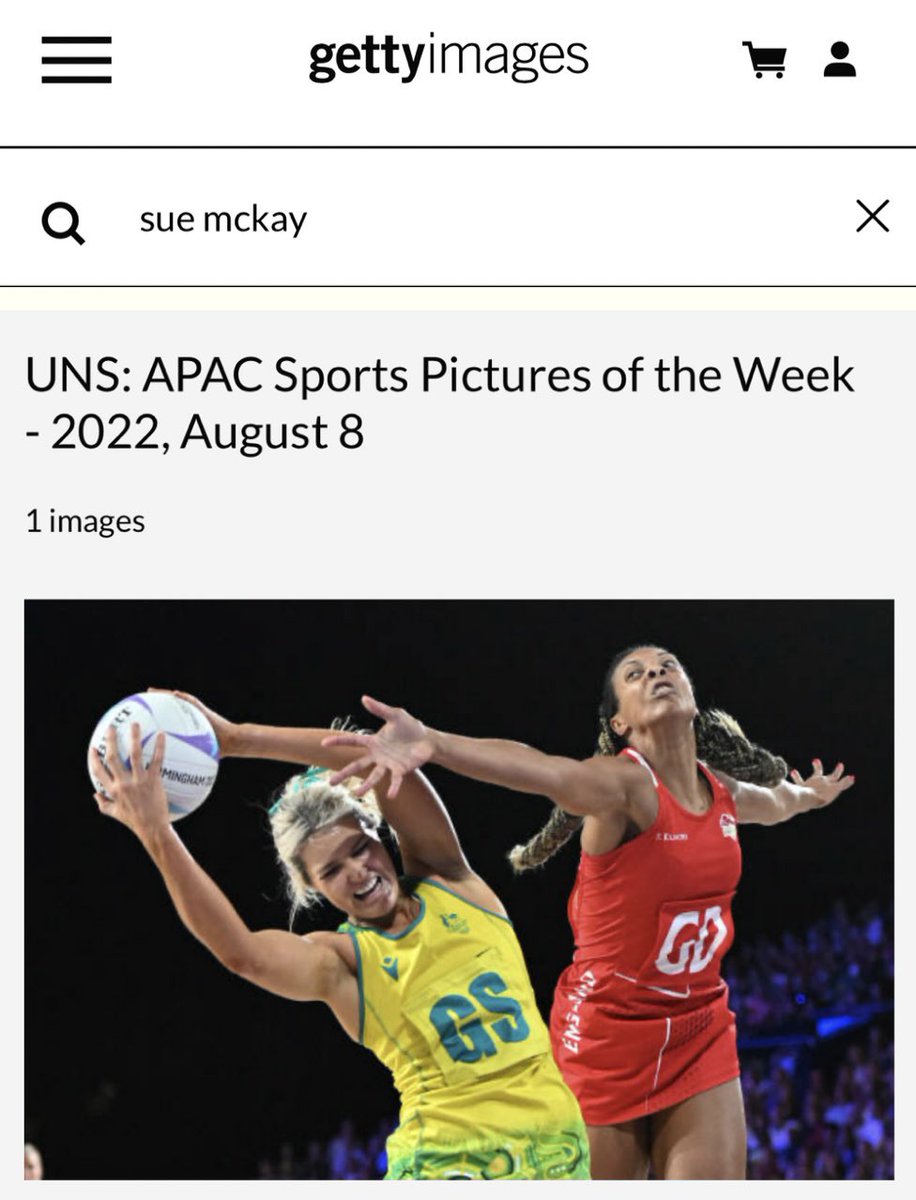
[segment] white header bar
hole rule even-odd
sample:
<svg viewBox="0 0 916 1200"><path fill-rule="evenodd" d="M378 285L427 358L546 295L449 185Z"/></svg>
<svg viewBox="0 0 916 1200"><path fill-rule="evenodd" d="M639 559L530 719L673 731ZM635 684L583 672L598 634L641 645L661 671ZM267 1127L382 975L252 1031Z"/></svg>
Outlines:
<svg viewBox="0 0 916 1200"><path fill-rule="evenodd" d="M6 7L2 32L6 60L0 81L0 145L70 146L229 145L431 145L914 145L913 47L916 43L916 9L910 3L771 0L757 2L656 0L651 3L521 0L466 0L462 3L270 0L252 5L158 0L141 23L136 5L96 0L77 6L59 1Z"/></svg>

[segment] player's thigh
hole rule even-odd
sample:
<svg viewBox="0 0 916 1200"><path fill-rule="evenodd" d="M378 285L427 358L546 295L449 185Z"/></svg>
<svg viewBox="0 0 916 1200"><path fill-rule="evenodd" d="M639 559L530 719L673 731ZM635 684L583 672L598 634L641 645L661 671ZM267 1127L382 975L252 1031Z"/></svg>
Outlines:
<svg viewBox="0 0 916 1200"><path fill-rule="evenodd" d="M654 1174L658 1179L744 1179L746 1174L746 1127L740 1080L736 1078L698 1094L654 1115L651 1119L651 1151Z"/></svg>
<svg viewBox="0 0 916 1200"><path fill-rule="evenodd" d="M641 1118L614 1125L587 1126L591 1160L591 1174L593 1179L647 1179L649 1163L649 1132L647 1119Z"/></svg>

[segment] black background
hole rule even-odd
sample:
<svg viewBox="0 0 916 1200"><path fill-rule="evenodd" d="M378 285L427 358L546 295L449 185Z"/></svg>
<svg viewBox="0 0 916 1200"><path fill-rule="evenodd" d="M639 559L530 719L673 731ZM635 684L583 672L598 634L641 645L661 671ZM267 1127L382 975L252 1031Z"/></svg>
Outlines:
<svg viewBox="0 0 916 1200"><path fill-rule="evenodd" d="M26 612L26 1133L41 1145L50 1178L246 1178L281 1142L331 1136L346 1114L365 1132L397 1106L387 1072L342 1033L327 1009L277 999L228 974L182 927L151 864L129 831L97 813L84 765L88 739L97 718L120 697L149 686L182 687L233 719L284 725L326 725L334 715L358 715L363 691L408 708L431 725L472 735L509 737L580 758L591 753L604 666L616 650L637 641L661 644L678 654L691 673L701 705L720 705L738 717L749 735L806 771L812 757L846 761L858 784L831 809L776 828L743 828L744 875L735 908L738 941L805 925L842 896L852 909L871 899L891 901L893 886L892 708L893 610L890 602L105 602L30 602ZM564 906L577 861L571 845L539 875L513 879L504 852L535 829L550 809L546 801L507 793L433 769L429 773L448 804L472 864L501 895L514 920L545 1016L556 978L572 952ZM286 926L287 914L262 811L271 791L292 772L282 764L228 760L206 805L177 826L185 842L253 927ZM317 923L334 928L338 917L324 910Z"/></svg>

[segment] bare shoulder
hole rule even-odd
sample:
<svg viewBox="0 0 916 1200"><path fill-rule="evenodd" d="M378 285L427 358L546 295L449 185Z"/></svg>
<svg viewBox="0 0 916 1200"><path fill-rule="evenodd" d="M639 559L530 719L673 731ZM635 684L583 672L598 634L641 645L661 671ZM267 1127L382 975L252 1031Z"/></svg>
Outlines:
<svg viewBox="0 0 916 1200"><path fill-rule="evenodd" d="M600 816L610 811L625 812L634 804L639 804L655 793L651 777L645 769L624 756L595 755L578 763L576 773L569 777L568 784L558 802L566 811L583 816Z"/></svg>
<svg viewBox="0 0 916 1200"><path fill-rule="evenodd" d="M737 780L721 771L714 769L713 774L728 791L735 806L738 824L750 824L773 825L785 820L789 814L786 808L785 788L781 786L768 786Z"/></svg>
<svg viewBox="0 0 916 1200"><path fill-rule="evenodd" d="M507 917L507 911L497 895L481 877L471 871L460 879L448 878L437 875L426 875L426 880L446 890L471 904L502 917Z"/></svg>
<svg viewBox="0 0 916 1200"><path fill-rule="evenodd" d="M626 754L611 755L597 754L583 762L599 777L618 781L628 788L638 788L644 781L651 789L652 785L650 772Z"/></svg>
<svg viewBox="0 0 916 1200"><path fill-rule="evenodd" d="M351 936L345 932L327 931L314 931L302 936L303 942L334 955L339 959L342 967L355 977L358 972L355 950Z"/></svg>
<svg viewBox="0 0 916 1200"><path fill-rule="evenodd" d="M321 998L329 1007L348 1036L355 1041L360 1041L362 1025L360 988L358 983L359 967L354 939L348 933L317 931L303 936L303 941L325 956L324 975L324 988Z"/></svg>
<svg viewBox="0 0 916 1200"><path fill-rule="evenodd" d="M715 777L727 790L733 799L735 799L740 789L741 785L739 781L722 771L716 768L708 768Z"/></svg>

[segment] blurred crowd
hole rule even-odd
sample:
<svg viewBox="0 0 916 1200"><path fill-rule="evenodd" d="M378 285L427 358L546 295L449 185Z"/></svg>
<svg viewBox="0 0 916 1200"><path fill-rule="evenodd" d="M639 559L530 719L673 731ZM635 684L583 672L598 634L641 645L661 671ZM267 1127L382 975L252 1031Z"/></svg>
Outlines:
<svg viewBox="0 0 916 1200"><path fill-rule="evenodd" d="M342 1123L336 1135L327 1143L312 1139L299 1154L289 1142L282 1145L276 1160L264 1159L259 1163L258 1177L262 1179L328 1179L359 1180L383 1178L387 1167L385 1143L396 1124L394 1119L383 1119L367 1137L359 1136L353 1121L347 1117Z"/></svg>
<svg viewBox="0 0 916 1200"><path fill-rule="evenodd" d="M893 1179L894 1051L890 1020L894 996L893 909L871 903L854 916L838 901L829 914L800 933L758 939L740 948L727 960L725 973L742 1040L742 1079L748 1128L748 1177L754 1179ZM830 1019L838 1029L844 1019L850 1025L833 1039L816 1037ZM767 1052L753 1046L765 1039L775 1046Z"/></svg>
<svg viewBox="0 0 916 1200"><path fill-rule="evenodd" d="M742 1050L742 1079L748 1128L748 1179L893 1179L894 1062L889 1013L893 1004L893 911L873 903L852 917L840 901L827 916L802 932L757 939L735 950L726 962L726 976L741 1038L751 1037L751 1045ZM285 1144L277 1159L260 1163L259 1176L268 1179L380 1179L385 1173L385 1141L395 1122L383 1122L368 1136L361 1138L348 1118L330 1143L309 1142L301 1155ZM822 1041L815 1037L818 1018L856 1014L860 1025ZM766 1034L766 1049L752 1044Z"/></svg>
<svg viewBox="0 0 916 1200"><path fill-rule="evenodd" d="M748 1128L748 1179L890 1179L894 1177L893 1140L894 1094L893 1040L876 1024L848 1044L844 1038L845 1053L835 1067L826 1069L811 1062L808 1050L779 1050L765 1059L745 1056L742 1079Z"/></svg>
<svg viewBox="0 0 916 1200"><path fill-rule="evenodd" d="M828 916L810 926L802 934L786 933L777 938L760 938L736 948L725 961L725 977L730 989L729 1003L736 1015L740 1035L812 1021L817 1015L832 1011L848 1012L858 1006L893 1004L893 959L892 912L873 903L851 918L842 902L837 902Z"/></svg>

